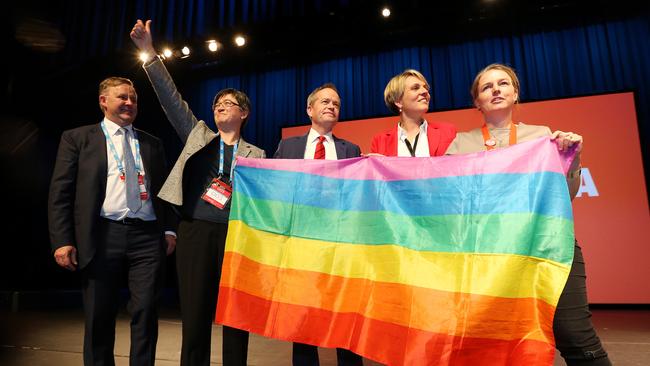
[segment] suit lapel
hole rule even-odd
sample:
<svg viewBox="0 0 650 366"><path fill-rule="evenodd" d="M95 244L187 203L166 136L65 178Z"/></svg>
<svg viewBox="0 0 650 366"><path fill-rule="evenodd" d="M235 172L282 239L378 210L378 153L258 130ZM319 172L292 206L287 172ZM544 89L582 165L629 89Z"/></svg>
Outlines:
<svg viewBox="0 0 650 366"><path fill-rule="evenodd" d="M295 137L292 137L282 141L282 154L277 158L286 159L303 159L306 151L308 134L307 134Z"/></svg>
<svg viewBox="0 0 650 366"><path fill-rule="evenodd" d="M439 146L441 137L439 130L434 128L430 125L428 125L427 128L428 145L429 147L430 156L436 156L436 151Z"/></svg>
<svg viewBox="0 0 650 366"><path fill-rule="evenodd" d="M346 151L346 145L344 141L340 139L333 135L333 140L334 140L337 157L337 159L343 159L348 158Z"/></svg>
<svg viewBox="0 0 650 366"><path fill-rule="evenodd" d="M154 164L150 164L151 160L151 146L146 138L141 138L141 131L137 130L138 134L138 139L140 146L140 155L142 160L143 168L147 177L145 180L147 184L147 189L150 190L151 180L155 173L151 170Z"/></svg>
<svg viewBox="0 0 650 366"><path fill-rule="evenodd" d="M304 158L308 142L308 134L306 134L302 136L297 140L298 142L297 148L295 152L295 158L298 159L302 159Z"/></svg>
<svg viewBox="0 0 650 366"><path fill-rule="evenodd" d="M106 187L108 164L107 160L108 150L105 135L101 129L100 124L96 124L89 132L90 146L98 146L98 153L93 155L93 159L96 159L97 173L97 184L99 196L103 202L106 192Z"/></svg>
<svg viewBox="0 0 650 366"><path fill-rule="evenodd" d="M393 156L398 156L398 135L399 137L398 130L399 126L396 126L396 127L389 132L388 131L387 138L387 151L392 152Z"/></svg>
<svg viewBox="0 0 650 366"><path fill-rule="evenodd" d="M249 143L247 142L242 138L240 138L240 140L236 155L236 156L243 157L247 157L251 154L252 149Z"/></svg>

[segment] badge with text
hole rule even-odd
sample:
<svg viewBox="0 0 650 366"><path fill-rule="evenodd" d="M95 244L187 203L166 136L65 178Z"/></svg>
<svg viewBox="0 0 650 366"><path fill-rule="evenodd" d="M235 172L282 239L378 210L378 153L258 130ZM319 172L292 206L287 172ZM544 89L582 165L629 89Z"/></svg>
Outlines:
<svg viewBox="0 0 650 366"><path fill-rule="evenodd" d="M138 182L140 198L142 201L146 201L148 198L148 192L147 192L145 183L144 178L144 173L138 173ZM126 178L124 173L121 173L119 177L120 181L125 182L125 178Z"/></svg>
<svg viewBox="0 0 650 366"><path fill-rule="evenodd" d="M138 182L140 194L140 197L142 201L146 201L148 199L148 195L144 179L144 173L138 173Z"/></svg>
<svg viewBox="0 0 650 366"><path fill-rule="evenodd" d="M214 178L210 184L201 198L207 202L211 204L220 209L223 209L227 204L231 197L232 193L232 187L218 178Z"/></svg>

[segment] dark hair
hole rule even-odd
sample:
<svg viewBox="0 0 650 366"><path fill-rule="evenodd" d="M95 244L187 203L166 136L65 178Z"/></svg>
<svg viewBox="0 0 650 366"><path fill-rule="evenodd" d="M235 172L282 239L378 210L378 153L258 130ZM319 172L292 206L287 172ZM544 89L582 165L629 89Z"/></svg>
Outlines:
<svg viewBox="0 0 650 366"><path fill-rule="evenodd" d="M215 106L219 99L226 95L233 95L242 110L248 112L248 115L242 120L242 124L240 130L242 130L246 124L250 115L251 109L251 103L249 97L243 92L233 88L227 88L219 91L215 96L212 105L212 109L214 112Z"/></svg>

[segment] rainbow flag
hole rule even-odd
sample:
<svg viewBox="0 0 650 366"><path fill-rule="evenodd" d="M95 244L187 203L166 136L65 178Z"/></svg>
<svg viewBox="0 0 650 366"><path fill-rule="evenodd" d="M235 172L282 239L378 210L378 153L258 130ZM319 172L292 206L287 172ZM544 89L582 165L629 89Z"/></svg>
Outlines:
<svg viewBox="0 0 650 366"><path fill-rule="evenodd" d="M387 365L552 365L554 357L553 316L572 263L574 240L572 209L564 174L573 156L562 156L549 138L543 138L501 150L436 158L361 158L336 161L238 159L230 220L216 318L216 322L278 339L322 346L344 348Z"/></svg>

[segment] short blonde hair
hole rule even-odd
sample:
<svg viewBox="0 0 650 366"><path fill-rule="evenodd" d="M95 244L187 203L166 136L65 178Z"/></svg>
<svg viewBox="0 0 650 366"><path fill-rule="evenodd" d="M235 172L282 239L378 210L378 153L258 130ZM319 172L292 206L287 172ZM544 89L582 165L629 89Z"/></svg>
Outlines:
<svg viewBox="0 0 650 366"><path fill-rule="evenodd" d="M423 74L416 70L412 69L407 69L400 74L393 77L388 83L385 89L384 94L384 99L385 103L389 110L397 114L401 113L400 112L399 108L394 104L401 99L404 93L405 89L405 82L407 78L412 76L419 79L428 85L427 81Z"/></svg>
<svg viewBox="0 0 650 366"><path fill-rule="evenodd" d="M313 90L309 95L307 99L307 105L308 107L312 105L316 100L316 94L320 91L324 89L331 89L335 91L339 97L340 98L339 92L338 91L336 87L333 83L326 83L322 85Z"/></svg>
<svg viewBox="0 0 650 366"><path fill-rule="evenodd" d="M470 92L472 97L472 101L475 101L478 96L479 92L479 81L482 76L486 73L492 70L499 70L504 72L511 78L514 89L517 94L519 94L520 88L520 84L517 76L515 71L512 67L502 64L498 63L494 63L487 66L479 72L476 75L471 87Z"/></svg>
<svg viewBox="0 0 650 366"><path fill-rule="evenodd" d="M108 77L102 81L99 85L99 89L98 94L100 96L105 94L106 90L110 88L115 87L122 85L128 85L134 89L134 85L132 81L126 78L120 77ZM99 102L100 109L104 112L104 109Z"/></svg>

